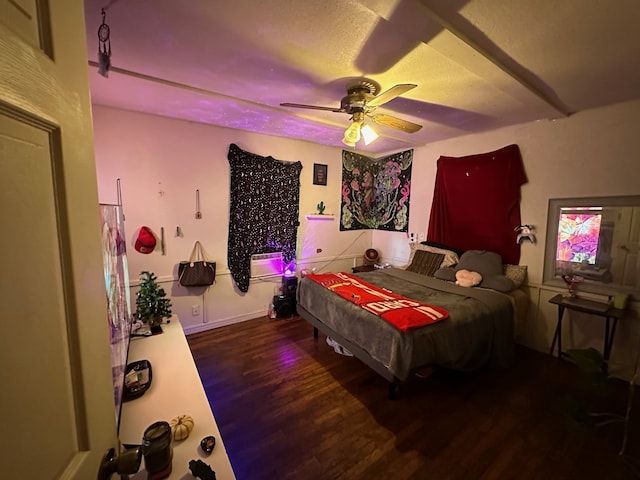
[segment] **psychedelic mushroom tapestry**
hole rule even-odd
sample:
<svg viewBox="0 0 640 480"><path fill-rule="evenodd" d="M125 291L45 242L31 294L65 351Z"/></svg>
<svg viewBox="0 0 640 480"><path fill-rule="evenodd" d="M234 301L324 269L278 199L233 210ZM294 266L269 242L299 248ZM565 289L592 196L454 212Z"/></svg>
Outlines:
<svg viewBox="0 0 640 480"><path fill-rule="evenodd" d="M377 159L373 159L359 154L342 150L342 187L340 231L368 229L408 232L409 202L411 186L411 169L414 150L408 150Z"/></svg>
<svg viewBox="0 0 640 480"><path fill-rule="evenodd" d="M252 255L261 253L282 252L283 260L286 264L295 259L299 210L300 174L302 167L301 162L287 162L278 160L270 156L265 157L244 151L235 144L231 144L228 155L231 177L229 230L227 260L232 277L241 292L248 292L250 280L250 264Z"/></svg>

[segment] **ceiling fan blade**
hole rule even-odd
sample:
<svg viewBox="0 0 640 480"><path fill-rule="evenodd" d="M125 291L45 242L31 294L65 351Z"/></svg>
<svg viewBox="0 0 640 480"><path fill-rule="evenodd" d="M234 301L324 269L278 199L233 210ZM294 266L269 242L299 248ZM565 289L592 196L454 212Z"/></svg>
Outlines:
<svg viewBox="0 0 640 480"><path fill-rule="evenodd" d="M340 108L309 105L292 103L281 103L280 106L299 108L319 110L336 112L337 113L345 113L345 110Z"/></svg>
<svg viewBox="0 0 640 480"><path fill-rule="evenodd" d="M372 100L367 102L367 106L376 107L381 105L395 98L418 86L414 84L397 84L389 89L373 98Z"/></svg>
<svg viewBox="0 0 640 480"><path fill-rule="evenodd" d="M374 122L383 125L398 129L408 133L414 133L421 129L422 126L390 115L382 114L375 114L373 115L368 115Z"/></svg>

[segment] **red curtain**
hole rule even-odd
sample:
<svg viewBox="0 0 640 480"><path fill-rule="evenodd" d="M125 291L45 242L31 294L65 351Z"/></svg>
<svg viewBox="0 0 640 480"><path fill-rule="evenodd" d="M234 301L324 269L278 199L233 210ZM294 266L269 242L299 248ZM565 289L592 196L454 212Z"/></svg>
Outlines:
<svg viewBox="0 0 640 480"><path fill-rule="evenodd" d="M521 224L520 209L520 186L527 182L521 155L517 145L510 145L495 151L462 157L440 157L437 162L437 170L434 195L427 236L428 240L463 250L475 249L492 251L500 254L504 263L518 264L520 257L520 245L516 242L517 234L514 229Z"/></svg>

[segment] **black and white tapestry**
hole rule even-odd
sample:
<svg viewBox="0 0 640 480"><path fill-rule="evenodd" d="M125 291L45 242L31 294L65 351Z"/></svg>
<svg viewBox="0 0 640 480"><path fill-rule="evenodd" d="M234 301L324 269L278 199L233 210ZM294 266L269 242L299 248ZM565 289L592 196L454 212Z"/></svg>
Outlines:
<svg viewBox="0 0 640 480"><path fill-rule="evenodd" d="M352 230L371 229L408 232L409 204L411 185L411 173L413 150L408 150L377 159L373 159L359 154L343 150L342 159L342 190L340 230Z"/></svg>
<svg viewBox="0 0 640 480"><path fill-rule="evenodd" d="M235 144L231 144L228 155L231 176L229 229L227 262L233 278L240 291L247 292L249 287L251 255L282 251L285 264L295 260L296 248L297 228L299 224L299 202L301 162L284 162L270 156L265 157L244 151Z"/></svg>

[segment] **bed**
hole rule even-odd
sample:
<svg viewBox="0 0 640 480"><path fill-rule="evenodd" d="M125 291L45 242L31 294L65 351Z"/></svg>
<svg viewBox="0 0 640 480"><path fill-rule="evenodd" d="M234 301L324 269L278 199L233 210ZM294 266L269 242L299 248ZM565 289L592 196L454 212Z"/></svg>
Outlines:
<svg viewBox="0 0 640 480"><path fill-rule="evenodd" d="M528 302L528 297L524 291L516 288L507 293L480 287L463 287L451 282L405 269L387 268L353 275L367 282L414 300L446 309L449 314L448 318L429 325L403 332L380 317L337 295L331 290L308 278L302 278L297 291L297 312L314 327L314 336L318 338L318 330L337 342L383 377L389 382L389 397L394 399L399 383L405 382L414 369L429 365L462 371L473 371L487 364L503 368L509 366L514 356L515 340L515 317L522 312Z"/></svg>

